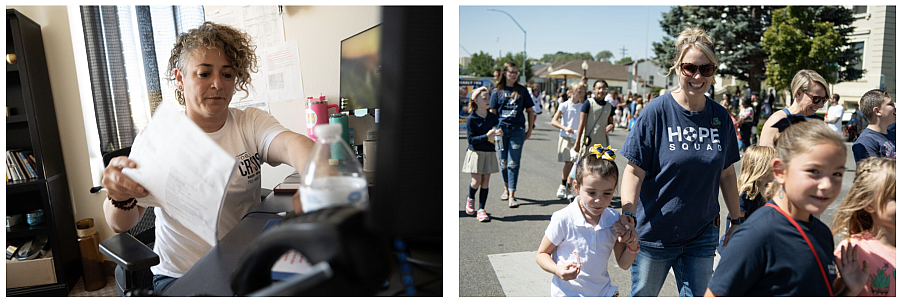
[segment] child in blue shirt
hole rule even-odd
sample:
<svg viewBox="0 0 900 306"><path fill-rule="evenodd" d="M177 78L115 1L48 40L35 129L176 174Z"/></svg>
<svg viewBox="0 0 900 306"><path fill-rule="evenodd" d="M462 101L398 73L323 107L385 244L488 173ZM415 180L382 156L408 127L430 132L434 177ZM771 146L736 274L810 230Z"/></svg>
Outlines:
<svg viewBox="0 0 900 306"><path fill-rule="evenodd" d="M763 206L771 198L774 193L774 189L772 189L774 176L771 168L771 164L776 155L775 149L767 146L750 146L745 152L741 164L741 169L738 181L738 191L740 194L740 209L743 213L745 219L749 217L754 211ZM720 255L721 255L730 238L728 233L732 223L726 222L726 234L721 237L720 243L717 249ZM728 213L728 220L732 216Z"/></svg>
<svg viewBox="0 0 900 306"><path fill-rule="evenodd" d="M832 253L834 246L833 238L828 227L812 215L822 214L839 195L847 152L842 139L821 121L813 120L790 125L775 137L776 158L772 162L772 169L779 188L772 201L752 213L749 219L736 229L709 283L705 296L832 296L836 295L855 296L860 292L868 276L857 260L856 248L846 260L835 263ZM835 293L834 287L845 288Z"/></svg>
<svg viewBox="0 0 900 306"><path fill-rule="evenodd" d="M896 122L896 110L891 98L885 91L878 89L874 89L865 93L860 100L860 109L865 116L869 121L868 127L860 133L858 138L852 147L855 161L858 165L862 159L869 157L896 157L896 137L895 130L888 129L888 126Z"/></svg>
<svg viewBox="0 0 900 306"><path fill-rule="evenodd" d="M494 136L502 136L502 132L499 128L495 128L499 122L498 115L488 112L489 98L488 90L485 86L474 90L468 107L470 115L466 120L468 147L462 169L462 173L471 173L472 179L467 197L465 210L468 215L476 214L474 207L475 190L480 187L479 206L477 213L477 219L482 222L488 222L489 218L484 208L487 198L490 175L499 171L498 160L494 145Z"/></svg>
<svg viewBox="0 0 900 306"><path fill-rule="evenodd" d="M628 270L640 248L638 244L633 221L626 224L619 223L619 213L609 206L618 184L618 169L614 161L615 153L610 147L604 148L598 144L591 148L587 155L582 155L577 165L576 178L573 184L577 195L571 204L553 214L537 253L536 262L544 270L554 275L551 284L551 296L616 296L618 286L612 286L607 269L610 253L615 254L618 266L624 270Z"/></svg>

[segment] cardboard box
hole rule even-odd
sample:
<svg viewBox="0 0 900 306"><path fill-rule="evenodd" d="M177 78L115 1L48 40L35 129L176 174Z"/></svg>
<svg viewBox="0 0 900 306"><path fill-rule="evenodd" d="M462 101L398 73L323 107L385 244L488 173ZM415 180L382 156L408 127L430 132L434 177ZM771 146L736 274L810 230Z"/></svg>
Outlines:
<svg viewBox="0 0 900 306"><path fill-rule="evenodd" d="M35 286L56 283L57 279L55 274L54 263L52 256L52 251L45 256L39 259L20 261L15 259L6 261L6 289L14 288Z"/></svg>

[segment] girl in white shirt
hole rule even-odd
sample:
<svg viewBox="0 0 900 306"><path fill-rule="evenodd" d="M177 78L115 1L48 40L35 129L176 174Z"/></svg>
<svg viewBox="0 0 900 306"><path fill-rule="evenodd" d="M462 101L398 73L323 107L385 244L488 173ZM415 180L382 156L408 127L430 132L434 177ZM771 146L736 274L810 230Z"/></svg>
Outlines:
<svg viewBox="0 0 900 306"><path fill-rule="evenodd" d="M553 214L537 252L536 261L542 269L554 275L551 284L551 296L618 296L617 286L612 286L607 269L610 254L614 253L619 267L627 271L632 264L639 249L637 234L634 230L634 219L625 218L626 224L619 221L619 212L609 207L618 183L618 169L614 161L616 153L609 147L605 148L598 144L592 147L586 155L581 157L576 170L575 189L578 195L572 203Z"/></svg>

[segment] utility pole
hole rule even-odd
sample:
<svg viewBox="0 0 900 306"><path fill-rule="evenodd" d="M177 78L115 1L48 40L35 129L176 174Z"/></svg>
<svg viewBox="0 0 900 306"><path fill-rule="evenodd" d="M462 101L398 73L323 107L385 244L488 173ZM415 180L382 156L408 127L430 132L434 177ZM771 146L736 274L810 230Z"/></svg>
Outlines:
<svg viewBox="0 0 900 306"><path fill-rule="evenodd" d="M627 50L625 47L624 45L622 49L620 49L622 52L622 57L620 58L624 59L625 58L625 54Z"/></svg>

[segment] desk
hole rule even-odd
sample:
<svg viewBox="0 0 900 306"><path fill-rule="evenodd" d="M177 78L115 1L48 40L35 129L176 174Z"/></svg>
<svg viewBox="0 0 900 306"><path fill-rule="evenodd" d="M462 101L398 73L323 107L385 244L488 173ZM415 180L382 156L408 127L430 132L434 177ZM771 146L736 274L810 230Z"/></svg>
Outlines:
<svg viewBox="0 0 900 306"><path fill-rule="evenodd" d="M259 205L243 217L240 222L184 275L172 284L165 294L169 296L194 296L199 295L222 296L234 296L231 287L231 277L236 268L244 252L260 234L267 223L271 220L284 218L277 212L293 211L292 194L288 193L272 193ZM440 296L442 285L441 275L435 278L434 272L425 272L421 269L413 267L413 273L416 279L416 287L420 288L419 292L423 295ZM414 245L410 245L409 255L413 258L423 259L428 262L437 263L442 263L442 253L440 245L422 248ZM400 271L396 260L390 259L391 270L388 280L389 286L376 295L397 295L403 293ZM284 181L290 181L290 176ZM372 190L370 185L370 195Z"/></svg>
<svg viewBox="0 0 900 306"><path fill-rule="evenodd" d="M272 193L259 205L252 211L243 217L240 222L184 275L171 285L164 295L177 296L210 295L215 296L234 296L231 287L231 275L237 266L244 251L260 233L269 220L282 218L276 212L293 211L292 194L286 193Z"/></svg>

